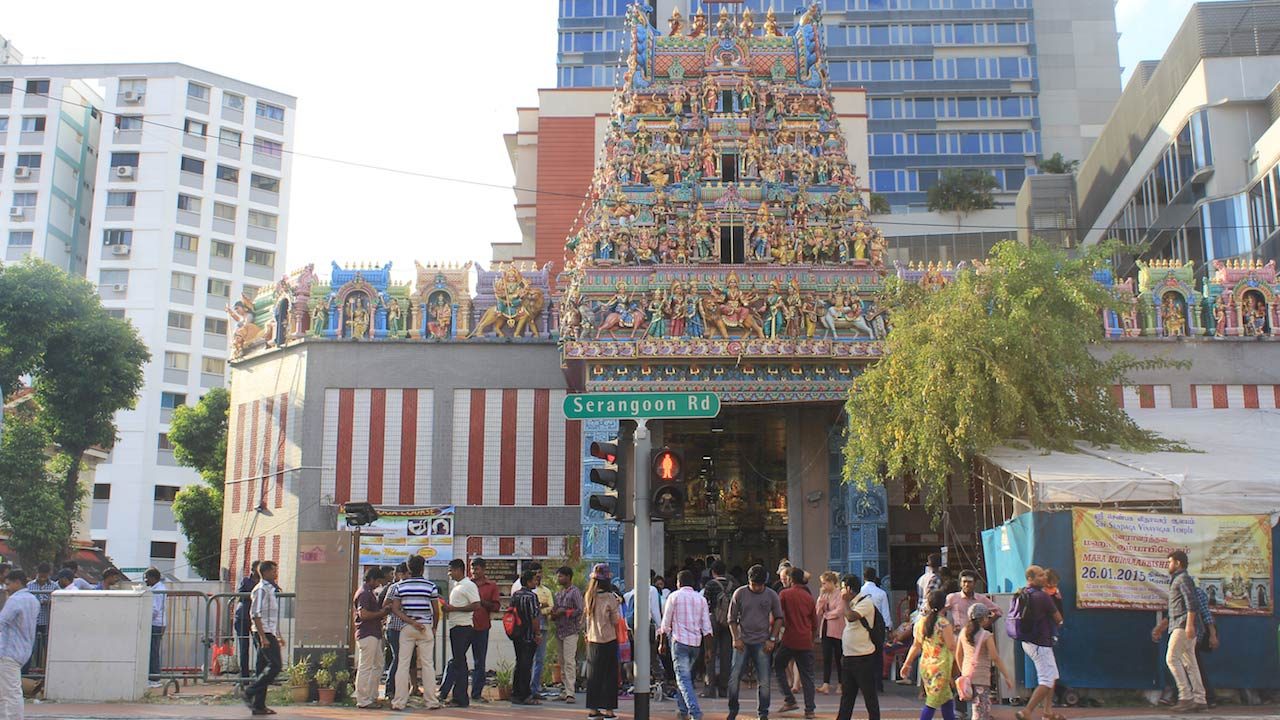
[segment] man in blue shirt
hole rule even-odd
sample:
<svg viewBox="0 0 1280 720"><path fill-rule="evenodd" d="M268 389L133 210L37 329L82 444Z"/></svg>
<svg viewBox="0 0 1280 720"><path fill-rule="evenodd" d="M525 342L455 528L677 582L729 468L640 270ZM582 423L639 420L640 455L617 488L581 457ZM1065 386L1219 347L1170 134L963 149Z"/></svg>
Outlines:
<svg viewBox="0 0 1280 720"><path fill-rule="evenodd" d="M21 681L22 668L31 655L36 635L37 619L40 612L40 602L26 587L26 574L20 570L10 570L5 580L5 589L9 596L0 614L0 716L7 718L21 718L23 714L23 699Z"/></svg>
<svg viewBox="0 0 1280 720"><path fill-rule="evenodd" d="M1027 586L1021 593L1021 619L1019 623L1018 638L1026 655L1034 664L1037 677L1037 686L1028 702L1025 710L1017 713L1018 720L1030 719L1038 706L1043 708L1043 717L1048 717L1051 712L1052 693L1059 674L1053 649L1056 628L1062 624L1063 619L1052 598L1044 589L1047 573L1041 566L1031 565L1026 572Z"/></svg>

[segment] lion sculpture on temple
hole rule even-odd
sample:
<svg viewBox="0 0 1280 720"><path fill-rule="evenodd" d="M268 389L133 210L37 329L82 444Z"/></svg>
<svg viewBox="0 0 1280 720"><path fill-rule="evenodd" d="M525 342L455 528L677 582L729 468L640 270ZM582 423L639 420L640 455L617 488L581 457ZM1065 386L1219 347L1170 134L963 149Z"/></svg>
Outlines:
<svg viewBox="0 0 1280 720"><path fill-rule="evenodd" d="M493 307L487 309L467 339L485 335L487 331L492 330L496 336L515 338L523 337L526 331L531 328L534 335L538 334L538 322L546 306L546 295L540 288L528 285L518 295L518 302L501 302ZM505 334L503 327L512 329L509 336Z"/></svg>

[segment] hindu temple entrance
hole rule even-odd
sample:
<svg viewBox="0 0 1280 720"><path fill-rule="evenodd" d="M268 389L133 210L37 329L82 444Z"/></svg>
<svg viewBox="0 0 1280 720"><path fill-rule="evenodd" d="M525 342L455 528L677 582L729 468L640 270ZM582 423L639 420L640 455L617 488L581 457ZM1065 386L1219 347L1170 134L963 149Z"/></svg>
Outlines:
<svg viewBox="0 0 1280 720"><path fill-rule="evenodd" d="M702 558L709 554L723 558L727 566L746 568L758 561L771 569L788 551L787 418L778 408L729 407L713 420L665 421L663 428L663 443L684 451L689 497L684 518L665 523L664 568L681 567L687 558Z"/></svg>

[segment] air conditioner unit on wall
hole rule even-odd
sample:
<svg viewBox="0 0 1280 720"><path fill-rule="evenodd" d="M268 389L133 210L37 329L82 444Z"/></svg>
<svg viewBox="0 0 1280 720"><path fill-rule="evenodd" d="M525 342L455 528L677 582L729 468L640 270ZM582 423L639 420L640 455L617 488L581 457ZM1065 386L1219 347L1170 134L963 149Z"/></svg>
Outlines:
<svg viewBox="0 0 1280 720"><path fill-rule="evenodd" d="M141 101L143 97L143 93L133 90L128 90L123 93L123 101L129 103L137 103Z"/></svg>
<svg viewBox="0 0 1280 720"><path fill-rule="evenodd" d="M10 210L10 214L9 214L11 218L23 218L25 215L25 208L17 206L13 206Z"/></svg>
<svg viewBox="0 0 1280 720"><path fill-rule="evenodd" d="M112 254L124 256L125 255L129 255L131 251L131 246L122 244L118 244L113 246L112 247Z"/></svg>
<svg viewBox="0 0 1280 720"><path fill-rule="evenodd" d="M26 166L19 166L15 168L15 178L29 178L31 174L31 169Z"/></svg>
<svg viewBox="0 0 1280 720"><path fill-rule="evenodd" d="M131 166L123 165L115 167L115 173L118 178L133 178L135 174L135 168Z"/></svg>
<svg viewBox="0 0 1280 720"><path fill-rule="evenodd" d="M127 289L127 284L123 283L116 283L111 286L111 289L116 292L125 292Z"/></svg>

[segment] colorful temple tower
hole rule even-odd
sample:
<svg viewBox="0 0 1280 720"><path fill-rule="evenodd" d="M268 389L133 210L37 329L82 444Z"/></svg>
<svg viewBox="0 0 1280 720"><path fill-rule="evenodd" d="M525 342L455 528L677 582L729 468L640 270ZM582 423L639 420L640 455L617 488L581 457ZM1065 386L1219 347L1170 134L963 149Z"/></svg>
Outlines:
<svg viewBox="0 0 1280 720"><path fill-rule="evenodd" d="M873 301L886 276L884 236L871 224L826 80L819 5L808 7L791 33L782 35L773 11L761 19L734 3L705 3L686 23L676 10L666 35L652 27L638 4L628 14L629 41L624 85L615 97L610 128L583 211L566 244L565 288L559 300L561 356L571 391L715 391L728 407L716 422L666 422L660 441L683 449L697 471L686 517L666 524L667 559L738 549L737 563L783 555L841 569L883 564L886 503L881 488L873 498L854 498L838 480L841 402L864 365L880 356L888 319ZM616 537L599 514L583 509L584 554L604 558L616 554ZM586 425L584 444L616 433L616 421ZM945 283L942 267L910 271ZM817 517L798 520L799 510Z"/></svg>

